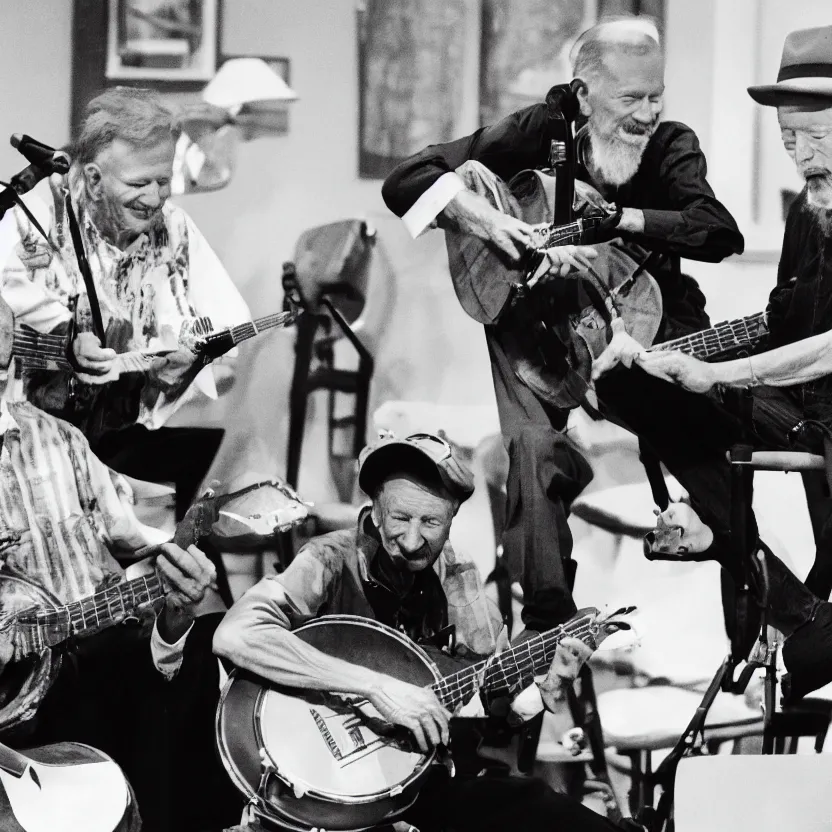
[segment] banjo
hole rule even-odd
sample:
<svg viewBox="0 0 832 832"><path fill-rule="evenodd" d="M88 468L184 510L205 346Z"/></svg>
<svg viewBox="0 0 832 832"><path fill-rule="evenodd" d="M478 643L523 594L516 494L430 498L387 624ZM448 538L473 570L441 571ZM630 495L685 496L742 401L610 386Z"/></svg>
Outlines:
<svg viewBox="0 0 832 832"><path fill-rule="evenodd" d="M7 567L0 571L0 646L10 657L0 671L0 735L6 737L33 718L60 670L64 652L75 642L132 619L139 620L145 610L163 599L168 591L155 567L155 558L149 557L127 566L123 579L79 600L63 603L49 591L29 578ZM191 507L177 526L173 542L183 548L207 539L229 551L246 551L244 544L263 543L305 521L311 504L304 502L291 487L279 480L266 480L221 496L210 488ZM0 552L17 544L20 535L8 534L0 539Z"/></svg>
<svg viewBox="0 0 832 832"><path fill-rule="evenodd" d="M221 695L216 724L219 754L233 782L249 801L250 812L268 822L300 832L316 829L333 831L366 829L398 818L415 800L437 754L436 749L426 755L417 749L404 729L394 729L378 717L366 700L277 686L250 674L235 669ZM581 609L569 622L510 648L500 654L444 676L428 653L401 633L377 621L349 615L323 616L292 631L302 640L323 652L415 684L430 686L444 706L452 712L481 688L488 699L515 695L548 670L559 642L565 637L578 637L594 648L609 634L631 626L623 619L636 608L629 607L603 617L596 608Z"/></svg>

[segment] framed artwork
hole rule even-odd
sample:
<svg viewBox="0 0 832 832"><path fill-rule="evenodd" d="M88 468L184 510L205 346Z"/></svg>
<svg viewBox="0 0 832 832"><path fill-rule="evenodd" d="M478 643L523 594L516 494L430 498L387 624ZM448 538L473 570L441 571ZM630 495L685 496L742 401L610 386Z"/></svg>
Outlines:
<svg viewBox="0 0 832 832"><path fill-rule="evenodd" d="M80 124L87 102L106 88L117 85L149 87L184 100L191 98L202 89L216 70L222 15L222 0L175 0L167 4L159 0L73 0L72 47L72 83L71 124L74 137ZM143 11L147 7L184 7L198 9L200 17L194 12L194 18L204 21L200 26L205 33L206 49L209 41L213 46L199 55L207 64L207 55L212 54L213 65L205 77L195 77L197 73L193 68L187 73L184 68L137 66L126 66L124 57L118 58L117 66L111 68L117 73L117 77L108 76L109 63L116 60L118 46L111 48L110 37L114 38L113 44L118 44L118 18L120 5L127 3ZM145 48L144 53L153 51Z"/></svg>
<svg viewBox="0 0 832 832"><path fill-rule="evenodd" d="M108 0L106 79L116 81L130 80L162 82L175 81L207 82L215 73L217 66L219 19L218 0Z"/></svg>
<svg viewBox="0 0 832 832"><path fill-rule="evenodd" d="M651 15L662 32L665 0L482 0L482 46L479 93L481 125L490 124L519 109L541 101L552 85L571 80L570 50L581 33L604 17L620 15Z"/></svg>
<svg viewBox="0 0 832 832"><path fill-rule="evenodd" d="M359 67L359 176L363 178L382 178L399 162L429 143L446 140L476 129L476 107L477 61L479 49L479 0L362 0L358 7Z"/></svg>

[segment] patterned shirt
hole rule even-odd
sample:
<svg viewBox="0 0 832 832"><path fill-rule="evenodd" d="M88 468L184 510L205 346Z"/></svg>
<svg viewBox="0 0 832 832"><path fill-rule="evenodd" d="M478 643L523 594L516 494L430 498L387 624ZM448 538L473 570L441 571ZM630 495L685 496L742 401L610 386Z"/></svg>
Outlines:
<svg viewBox="0 0 832 832"><path fill-rule="evenodd" d="M175 349L183 326L200 316L208 316L216 329L250 320L249 310L214 252L185 211L167 201L162 209L162 222L121 251L102 237L85 208L83 188L75 188L74 202L99 301L108 344L117 351ZM67 179L51 177L49 205L27 200L30 209L49 234L50 242L45 240L18 206L3 221L16 223L11 242L3 245L12 250L5 263L0 281L0 290L18 320L40 331L51 331L69 319L69 299L78 294L77 320L80 330L92 329L84 282L78 270L64 204ZM151 428L161 426L186 398L182 396L170 400L162 393L151 406L142 401L137 422ZM197 380L196 386L212 398L217 395L209 368Z"/></svg>
<svg viewBox="0 0 832 832"><path fill-rule="evenodd" d="M349 614L379 619L372 597L380 587L373 575L373 561L382 545L371 523L369 508L363 508L355 528L333 532L313 539L306 544L283 573L263 580L259 587L269 595L269 611L261 610L269 620L287 628L294 628L312 618L327 614ZM499 611L486 595L476 565L471 561L457 557L448 541L433 568L446 598L448 623L455 626L456 640L477 654L486 655L493 652L502 623Z"/></svg>
<svg viewBox="0 0 832 832"><path fill-rule="evenodd" d="M98 591L103 585L123 579L124 570L112 555L115 550L131 551L160 542L165 536L139 523L131 507L132 492L124 478L102 464L91 451L88 442L76 428L24 402L0 403L0 567L7 566L53 593L63 603L73 602ZM187 632L174 645L163 641L155 624L149 641L154 666L169 680L180 668Z"/></svg>

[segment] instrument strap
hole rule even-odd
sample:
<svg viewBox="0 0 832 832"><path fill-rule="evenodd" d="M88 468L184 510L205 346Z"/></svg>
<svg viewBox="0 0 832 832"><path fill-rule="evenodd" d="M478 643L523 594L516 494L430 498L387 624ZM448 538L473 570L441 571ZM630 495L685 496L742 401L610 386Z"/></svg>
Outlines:
<svg viewBox="0 0 832 832"><path fill-rule="evenodd" d="M86 287L94 333L98 338L103 348L106 344L104 327L98 298L86 253L80 229L69 192L65 196L65 206L71 235L78 265Z"/></svg>
<svg viewBox="0 0 832 832"><path fill-rule="evenodd" d="M99 303L78 223L68 191L65 197L65 207L77 260L87 291L94 330L102 345L106 344L104 329ZM7 183L0 181L0 184L7 188L16 204L58 257L63 255L17 192Z"/></svg>

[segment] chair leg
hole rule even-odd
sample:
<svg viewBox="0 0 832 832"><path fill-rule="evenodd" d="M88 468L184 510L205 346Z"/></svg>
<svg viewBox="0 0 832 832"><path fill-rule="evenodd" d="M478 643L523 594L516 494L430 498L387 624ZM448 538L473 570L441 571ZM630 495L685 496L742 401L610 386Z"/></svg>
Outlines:
<svg viewBox="0 0 832 832"><path fill-rule="evenodd" d="M305 429L308 389L307 383L312 359L313 344L318 325L314 316L304 316L298 323L297 339L295 346L295 364L290 395L290 414L286 472L286 481L296 489L298 483L301 453Z"/></svg>

